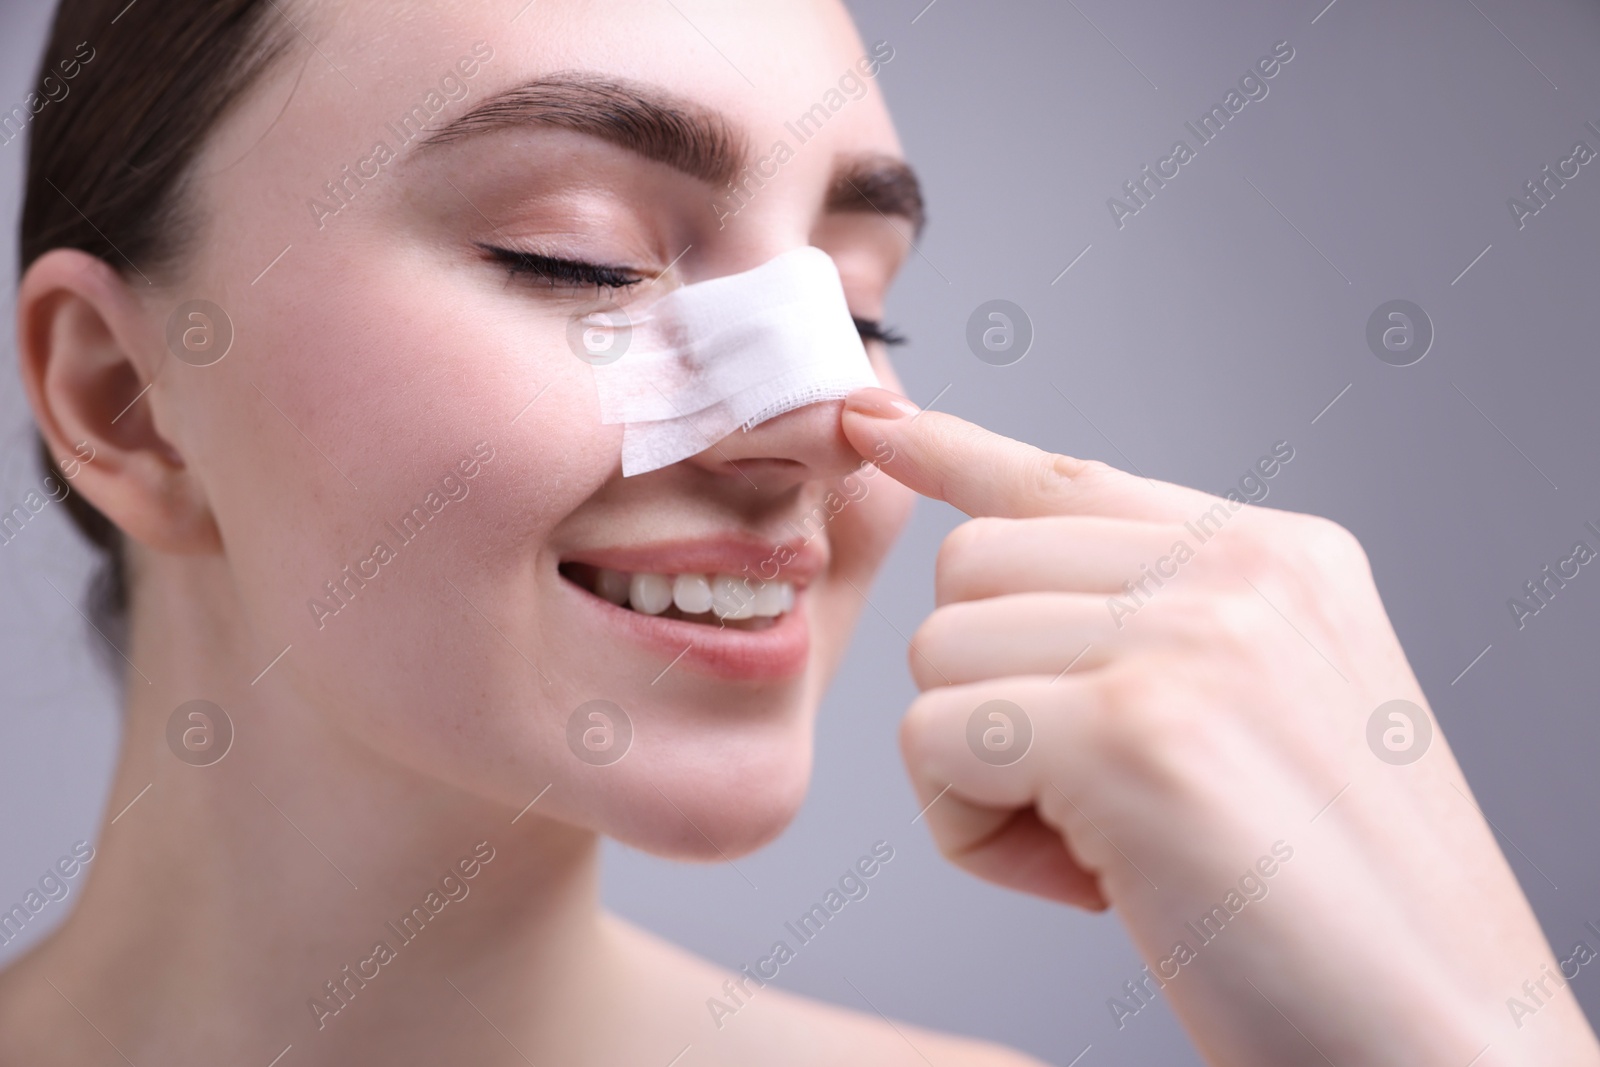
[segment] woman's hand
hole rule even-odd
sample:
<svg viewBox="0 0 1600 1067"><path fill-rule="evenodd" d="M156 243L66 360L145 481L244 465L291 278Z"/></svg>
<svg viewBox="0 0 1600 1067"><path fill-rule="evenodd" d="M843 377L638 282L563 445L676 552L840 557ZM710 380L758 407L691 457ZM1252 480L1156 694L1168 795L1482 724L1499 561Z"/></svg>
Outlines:
<svg viewBox="0 0 1600 1067"><path fill-rule="evenodd" d="M944 855L981 878L1090 909L1115 906L1149 966L1107 1004L1120 1027L1156 998L1166 997L1210 1062L1234 1065L1335 1064L1339 1067L1600 1064L1598 1046L1438 727L1387 618L1359 543L1337 524L1316 517L1264 509L1036 449L935 411L923 413L884 390L862 390L849 399L842 428L864 457L887 441L894 454L881 468L901 482L974 516L945 539L936 564L937 607L913 637L909 663L920 690L900 731L904 755L928 823Z"/></svg>

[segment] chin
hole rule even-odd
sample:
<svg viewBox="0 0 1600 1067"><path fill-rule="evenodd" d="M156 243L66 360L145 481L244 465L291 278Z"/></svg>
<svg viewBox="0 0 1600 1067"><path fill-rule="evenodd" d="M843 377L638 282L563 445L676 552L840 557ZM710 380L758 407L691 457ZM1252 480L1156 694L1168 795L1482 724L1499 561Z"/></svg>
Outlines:
<svg viewBox="0 0 1600 1067"><path fill-rule="evenodd" d="M600 832L630 846L663 858L689 862L721 862L746 855L771 842L790 824L805 798L811 772L811 739L808 735L781 745L721 746L714 756L689 757L686 753L657 751L653 760L641 760L604 789Z"/></svg>

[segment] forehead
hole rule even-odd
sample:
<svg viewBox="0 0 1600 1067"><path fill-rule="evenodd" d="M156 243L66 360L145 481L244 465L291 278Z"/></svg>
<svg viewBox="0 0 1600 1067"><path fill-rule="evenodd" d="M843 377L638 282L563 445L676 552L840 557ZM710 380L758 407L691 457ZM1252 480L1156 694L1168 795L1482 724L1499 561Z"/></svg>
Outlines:
<svg viewBox="0 0 1600 1067"><path fill-rule="evenodd" d="M834 0L478 0L395 3L384 0L346 0L340 4L312 3L295 14L297 44L305 59L297 95L309 92L320 102L343 113L362 112L431 88L479 41L494 53L470 86L469 103L533 78L564 71L598 72L654 86L707 105L724 114L758 149L785 134L785 126L839 91L842 78L850 95L867 92L841 111L828 139L848 150L871 149L898 154L898 143L879 94L857 65L868 52L843 6Z"/></svg>

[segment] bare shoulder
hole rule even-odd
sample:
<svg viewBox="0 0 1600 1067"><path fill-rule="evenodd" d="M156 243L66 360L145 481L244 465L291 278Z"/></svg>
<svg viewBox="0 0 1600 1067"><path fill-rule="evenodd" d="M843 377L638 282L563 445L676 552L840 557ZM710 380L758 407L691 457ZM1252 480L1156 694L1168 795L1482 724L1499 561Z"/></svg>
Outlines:
<svg viewBox="0 0 1600 1067"><path fill-rule="evenodd" d="M1045 1067L1040 1060L1003 1045L921 1027L898 1020L888 1020L870 1011L862 1012L782 992L773 1002L773 1014L788 1017L772 1019L774 1034L786 1031L804 1033L805 1040L792 1046L805 1053L793 1064L840 1064L891 1065L895 1067L1027 1067Z"/></svg>
<svg viewBox="0 0 1600 1067"><path fill-rule="evenodd" d="M616 922L614 932L652 976L646 983L657 988L651 1004L677 1020L693 1020L678 1032L679 1047L689 1046L681 1067L721 1067L725 1065L772 1067L836 1067L855 1064L877 1067L1044 1067L1042 1061L1004 1046L883 1018L871 1007L855 1010L791 993L744 973L728 971L626 923Z"/></svg>

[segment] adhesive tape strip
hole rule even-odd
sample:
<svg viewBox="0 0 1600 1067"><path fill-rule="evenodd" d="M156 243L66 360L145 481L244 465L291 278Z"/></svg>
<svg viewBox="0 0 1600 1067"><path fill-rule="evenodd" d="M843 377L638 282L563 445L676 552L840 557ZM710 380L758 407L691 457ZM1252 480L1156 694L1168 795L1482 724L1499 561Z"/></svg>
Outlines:
<svg viewBox="0 0 1600 1067"><path fill-rule="evenodd" d="M841 398L856 388L879 384L848 308L837 268L828 254L810 245L788 251L753 269L680 287L639 311L615 312L592 319L588 329L612 332L605 346L621 355L593 366L603 424L624 424L622 466L625 477L656 470L699 453L739 429L746 429L804 405Z"/></svg>

